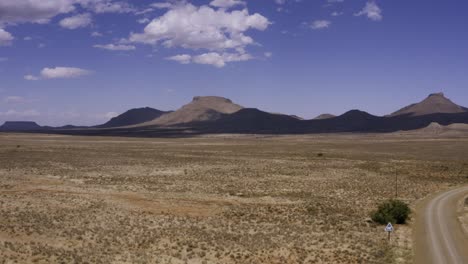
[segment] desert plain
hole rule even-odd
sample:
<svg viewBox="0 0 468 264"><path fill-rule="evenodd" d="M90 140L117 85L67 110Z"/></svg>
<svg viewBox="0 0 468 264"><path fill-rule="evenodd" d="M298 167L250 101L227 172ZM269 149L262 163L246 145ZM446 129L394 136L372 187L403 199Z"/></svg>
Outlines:
<svg viewBox="0 0 468 264"><path fill-rule="evenodd" d="M0 263L411 263L413 258L412 220L406 225L397 226L389 243L383 226L373 223L368 216L381 201L397 197L414 207L425 197L448 188L468 183L468 137L452 137L388 134L296 135L292 136L242 135L215 135L185 138L146 138L91 137L0 133Z"/></svg>

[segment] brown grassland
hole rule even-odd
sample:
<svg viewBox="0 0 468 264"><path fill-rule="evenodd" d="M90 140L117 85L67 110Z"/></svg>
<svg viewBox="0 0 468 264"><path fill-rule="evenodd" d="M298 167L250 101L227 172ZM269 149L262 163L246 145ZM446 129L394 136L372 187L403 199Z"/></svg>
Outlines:
<svg viewBox="0 0 468 264"><path fill-rule="evenodd" d="M383 227L369 221L369 214L381 201L395 197L395 173L399 179L398 196L412 206L431 193L468 182L468 168L462 169L468 161L468 138L431 138L389 135L265 136L218 136L170 139L146 139L20 134L0 134L0 263L410 263L412 256L411 225L397 226L391 242L387 243Z"/></svg>

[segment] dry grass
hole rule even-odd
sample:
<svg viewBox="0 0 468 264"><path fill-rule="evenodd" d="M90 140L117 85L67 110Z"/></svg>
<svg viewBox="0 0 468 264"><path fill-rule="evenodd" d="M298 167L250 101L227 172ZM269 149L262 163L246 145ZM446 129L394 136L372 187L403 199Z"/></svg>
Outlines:
<svg viewBox="0 0 468 264"><path fill-rule="evenodd" d="M429 193L468 181L465 175L459 173L468 149L468 139L425 139L389 136L292 136L284 137L224 136L184 139L134 139L0 134L0 262L71 263L374 263L404 263L411 259L411 231L409 227L398 227L391 245L387 244L383 228L368 221L368 215L378 202L394 196L394 173L399 175L399 197L413 205Z"/></svg>

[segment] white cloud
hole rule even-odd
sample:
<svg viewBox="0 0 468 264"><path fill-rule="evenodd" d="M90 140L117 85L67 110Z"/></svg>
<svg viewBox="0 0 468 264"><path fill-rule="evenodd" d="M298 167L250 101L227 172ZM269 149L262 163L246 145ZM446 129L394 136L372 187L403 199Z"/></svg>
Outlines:
<svg viewBox="0 0 468 264"><path fill-rule="evenodd" d="M196 7L191 4L180 5L170 10L162 16L155 19L146 26L143 33L131 34L129 41L150 44L156 44L161 41L166 47L181 47L191 49L202 49L217 50L243 48L247 45L255 43L251 37L244 35L244 32L250 29L265 30L270 23L268 19L258 14L249 15L246 9L229 12L225 10L215 10L207 6Z"/></svg>
<svg viewBox="0 0 468 264"><path fill-rule="evenodd" d="M344 0L327 0L328 3L340 3L344 2Z"/></svg>
<svg viewBox="0 0 468 264"><path fill-rule="evenodd" d="M25 80L34 81L39 80L40 78L36 76L32 75L25 75L24 78Z"/></svg>
<svg viewBox="0 0 468 264"><path fill-rule="evenodd" d="M266 58L271 58L273 55L273 53L271 52L265 52L264 55Z"/></svg>
<svg viewBox="0 0 468 264"><path fill-rule="evenodd" d="M173 4L168 2L163 2L161 3L154 3L150 5L151 7L159 9L168 9L173 7Z"/></svg>
<svg viewBox="0 0 468 264"><path fill-rule="evenodd" d="M332 14L330 15L335 17L340 16L344 14L344 12L341 12L335 11L331 13Z"/></svg>
<svg viewBox="0 0 468 264"><path fill-rule="evenodd" d="M46 79L55 79L72 78L76 78L88 75L92 73L91 71L83 69L72 67L57 67L53 68L45 68L41 71L40 76L28 75L24 76L24 79L33 81L37 80Z"/></svg>
<svg viewBox="0 0 468 264"><path fill-rule="evenodd" d="M54 17L61 14L66 14L75 11L79 5L83 9L98 13L125 13L136 12L136 9L134 8L125 1L101 0L0 0L0 25L7 23L8 24L12 24L29 22L42 24L47 23Z"/></svg>
<svg viewBox="0 0 468 264"><path fill-rule="evenodd" d="M214 0L210 2L210 5L215 7L224 8L229 8L238 5L245 5L245 2L240 0Z"/></svg>
<svg viewBox="0 0 468 264"><path fill-rule="evenodd" d="M151 21L149 20L151 19L145 18L140 18L142 19L138 19L137 22L141 24L145 24Z"/></svg>
<svg viewBox="0 0 468 264"><path fill-rule="evenodd" d="M97 13L129 13L136 12L136 9L125 1L100 0L74 0L83 6L85 8L89 9L94 12Z"/></svg>
<svg viewBox="0 0 468 264"><path fill-rule="evenodd" d="M8 104L17 103L24 103L28 101L23 97L19 96L8 96L6 97L5 97L3 101Z"/></svg>
<svg viewBox="0 0 468 264"><path fill-rule="evenodd" d="M99 32L95 31L91 33L91 36L94 37L99 37L103 36L103 34Z"/></svg>
<svg viewBox="0 0 468 264"><path fill-rule="evenodd" d="M233 62L246 61L252 59L251 55L246 53L242 54L236 53L226 53L208 52L210 53L199 54L201 55L192 56L187 54L177 55L166 59L176 61L182 64L187 64L192 63L208 65L214 66L220 68L224 67L228 62Z"/></svg>
<svg viewBox="0 0 468 264"><path fill-rule="evenodd" d="M89 26L92 22L92 19L90 14L88 13L84 13L86 14L81 14L66 18L62 19L59 23L61 27L69 29L75 29Z"/></svg>
<svg viewBox="0 0 468 264"><path fill-rule="evenodd" d="M107 119L110 119L119 115L117 112L110 112L106 113L103 115L102 116Z"/></svg>
<svg viewBox="0 0 468 264"><path fill-rule="evenodd" d="M105 114L105 117L109 119L110 119L119 115L117 112L109 112Z"/></svg>
<svg viewBox="0 0 468 264"><path fill-rule="evenodd" d="M262 31L268 28L270 21L265 17L257 13L253 14L249 14L248 9L228 11L223 8L217 9L207 6L203 6L197 7L189 3L183 3L174 6L163 15L151 21L145 28L143 33L134 33L129 36L128 42L141 43L155 45L161 43L166 47L179 47L194 50L204 49L211 52L200 55L193 56L192 61L196 63L207 64L211 64L220 67L226 62L235 60L225 59L226 54L235 54L231 52L236 51L236 56L243 59L252 57L246 55L245 48L249 45L255 44L253 39L244 33L250 30L254 29Z"/></svg>
<svg viewBox="0 0 468 264"><path fill-rule="evenodd" d="M180 54L182 55L177 55L170 57L166 58L166 59L178 62L182 64L187 64L191 63L192 56L187 54Z"/></svg>
<svg viewBox="0 0 468 264"><path fill-rule="evenodd" d="M0 24L5 23L20 23L24 22L45 23L49 22L50 19L60 14L68 13L75 10L74 0L0 0Z"/></svg>
<svg viewBox="0 0 468 264"><path fill-rule="evenodd" d="M0 62L4 62L9 60L8 59L7 57L0 57Z"/></svg>
<svg viewBox="0 0 468 264"><path fill-rule="evenodd" d="M20 117L18 118L27 117L35 117L40 116L40 114L37 110L31 109L29 110L20 111L14 110L9 110L5 112L0 112L0 116L9 117Z"/></svg>
<svg viewBox="0 0 468 264"><path fill-rule="evenodd" d="M317 21L313 21L310 25L311 28L315 30L322 29L324 29L330 27L331 23L331 21L325 20L315 20Z"/></svg>
<svg viewBox="0 0 468 264"><path fill-rule="evenodd" d="M1 28L0 29L0 46L6 46L11 45L12 42L14 38L10 33ZM1 12L0 14L1 16Z"/></svg>
<svg viewBox="0 0 468 264"><path fill-rule="evenodd" d="M379 21L383 19L382 11L380 7L373 1L368 1L370 2L367 2L364 8L359 12L354 15L357 16L361 16L365 15L366 16L370 19L374 21Z"/></svg>
<svg viewBox="0 0 468 264"><path fill-rule="evenodd" d="M131 45L123 45L107 44L105 45L94 45L93 47L107 50L114 51L126 51L135 50L136 48L135 46Z"/></svg>

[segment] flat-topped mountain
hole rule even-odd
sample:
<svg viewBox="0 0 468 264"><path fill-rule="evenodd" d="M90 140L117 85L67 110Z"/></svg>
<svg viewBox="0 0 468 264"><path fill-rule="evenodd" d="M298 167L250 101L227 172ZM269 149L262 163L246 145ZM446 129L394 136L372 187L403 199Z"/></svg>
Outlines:
<svg viewBox="0 0 468 264"><path fill-rule="evenodd" d="M169 112L159 110L148 107L142 108L137 108L129 110L122 114L118 116L113 118L104 124L96 127L102 128L121 127L134 125L150 121L155 119Z"/></svg>
<svg viewBox="0 0 468 264"><path fill-rule="evenodd" d="M231 114L243 109L243 107L234 103L227 98L215 96L198 96L193 98L193 101L174 112L162 115L162 116L151 121L141 124L142 126L150 125L167 126L179 124L208 121L213 121L219 119L224 114Z"/></svg>
<svg viewBox="0 0 468 264"><path fill-rule="evenodd" d="M420 116L438 113L450 113L450 114L467 112L467 109L454 103L449 99L445 97L443 93L435 93L430 95L422 101L418 103L407 106L391 114L390 116L398 116L402 115L415 116Z"/></svg>
<svg viewBox="0 0 468 264"><path fill-rule="evenodd" d="M31 121L6 121L1 127L0 125L0 130L7 131L21 131L36 130L40 130L43 128L36 123Z"/></svg>

